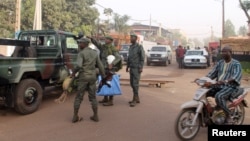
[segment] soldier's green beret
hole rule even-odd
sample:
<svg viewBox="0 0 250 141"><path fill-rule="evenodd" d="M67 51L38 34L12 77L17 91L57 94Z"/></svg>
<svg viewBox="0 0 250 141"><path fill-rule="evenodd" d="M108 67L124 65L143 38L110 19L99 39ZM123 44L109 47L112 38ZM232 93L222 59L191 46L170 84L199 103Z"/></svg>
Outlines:
<svg viewBox="0 0 250 141"><path fill-rule="evenodd" d="M83 38L78 39L77 42L82 43L82 42L89 43L91 41L87 38L81 37Z"/></svg>
<svg viewBox="0 0 250 141"><path fill-rule="evenodd" d="M133 37L137 37L137 34L133 33L131 33L130 36Z"/></svg>
<svg viewBox="0 0 250 141"><path fill-rule="evenodd" d="M113 38L111 36L107 35L106 37L105 35L105 38L110 40L113 41Z"/></svg>

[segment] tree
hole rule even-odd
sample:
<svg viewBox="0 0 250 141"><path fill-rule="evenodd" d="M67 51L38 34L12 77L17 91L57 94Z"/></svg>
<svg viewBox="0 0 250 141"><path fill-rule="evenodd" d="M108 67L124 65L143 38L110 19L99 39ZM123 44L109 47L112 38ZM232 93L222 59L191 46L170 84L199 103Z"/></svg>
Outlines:
<svg viewBox="0 0 250 141"><path fill-rule="evenodd" d="M95 26L95 22L99 15L98 10L94 7L90 7L95 4L95 0L42 0L42 20L43 20L42 24L43 29L54 29L63 30L74 33L83 32L89 35ZM0 18L1 22L0 29L0 36L5 37L14 37L15 10L15 0L0 0ZM35 10L35 0L22 0L21 6L21 30L32 30L33 26Z"/></svg>
<svg viewBox="0 0 250 141"><path fill-rule="evenodd" d="M225 25L225 37L235 36L236 35L235 30L235 28L231 21L232 20L227 19L229 20L226 20Z"/></svg>
<svg viewBox="0 0 250 141"><path fill-rule="evenodd" d="M113 19L114 21L113 26L116 32L117 31L118 33L122 33L127 34L129 31L129 26L127 24L128 20L129 22L130 17L126 15L120 16L119 14L115 13Z"/></svg>
<svg viewBox="0 0 250 141"><path fill-rule="evenodd" d="M248 12L248 11L250 8L250 1L246 0L242 1L243 0L239 0L240 6L244 12L247 18L248 28L248 34L250 37L250 16Z"/></svg>
<svg viewBox="0 0 250 141"><path fill-rule="evenodd" d="M187 43L187 38L181 34L180 30L178 29L174 29L169 31L173 33L172 36L172 38L174 42L178 42L178 46L179 44L185 46L188 42ZM176 43L175 45L177 45Z"/></svg>
<svg viewBox="0 0 250 141"><path fill-rule="evenodd" d="M247 30L246 26L241 26L238 31L238 35L245 36L247 35Z"/></svg>
<svg viewBox="0 0 250 141"><path fill-rule="evenodd" d="M1 0L0 3L0 22L1 20L0 29L0 37L4 37L8 38L10 37L14 37L15 23L15 9L14 0Z"/></svg>
<svg viewBox="0 0 250 141"><path fill-rule="evenodd" d="M22 6L21 9L21 22L20 29L23 30L32 30L33 28L34 17L35 11L35 0L24 0L26 1L22 1L21 6Z"/></svg>

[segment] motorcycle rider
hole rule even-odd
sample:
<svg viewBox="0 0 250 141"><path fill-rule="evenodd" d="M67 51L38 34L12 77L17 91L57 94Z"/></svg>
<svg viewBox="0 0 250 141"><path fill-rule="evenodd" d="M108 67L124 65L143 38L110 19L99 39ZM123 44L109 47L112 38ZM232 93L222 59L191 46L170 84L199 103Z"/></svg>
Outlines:
<svg viewBox="0 0 250 141"><path fill-rule="evenodd" d="M215 94L215 98L217 105L223 109L226 115L227 119L227 123L232 123L233 121L232 117L231 116L231 112L227 106L226 102L232 95L234 91L236 91L240 84L242 76L242 67L239 61L236 60L232 58L232 51L231 47L227 46L226 46L222 49L221 53L222 59L218 61L218 62L214 67L206 76L212 79L216 79L218 84L216 88L213 89L217 92Z"/></svg>

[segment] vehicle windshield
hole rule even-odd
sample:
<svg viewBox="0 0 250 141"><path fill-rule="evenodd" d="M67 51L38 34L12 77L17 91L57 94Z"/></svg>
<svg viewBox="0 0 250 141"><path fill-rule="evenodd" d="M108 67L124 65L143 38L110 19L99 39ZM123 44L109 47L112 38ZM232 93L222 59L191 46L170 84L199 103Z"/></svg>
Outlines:
<svg viewBox="0 0 250 141"><path fill-rule="evenodd" d="M151 51L166 51L166 47L152 47Z"/></svg>
<svg viewBox="0 0 250 141"><path fill-rule="evenodd" d="M129 49L129 45L122 45L120 50L123 51L128 51Z"/></svg>
<svg viewBox="0 0 250 141"><path fill-rule="evenodd" d="M203 55L203 51L187 51L185 55Z"/></svg>

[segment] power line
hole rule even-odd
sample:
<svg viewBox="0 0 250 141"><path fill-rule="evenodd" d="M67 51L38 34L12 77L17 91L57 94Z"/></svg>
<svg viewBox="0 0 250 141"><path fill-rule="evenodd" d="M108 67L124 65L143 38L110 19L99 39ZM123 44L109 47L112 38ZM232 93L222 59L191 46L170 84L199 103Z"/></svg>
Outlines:
<svg viewBox="0 0 250 141"><path fill-rule="evenodd" d="M94 3L97 5L103 8L103 9L107 9L105 7L97 3Z"/></svg>
<svg viewBox="0 0 250 141"><path fill-rule="evenodd" d="M147 21L151 21L149 19L141 20L135 19L131 19L129 20L136 21L142 21L140 22Z"/></svg>

